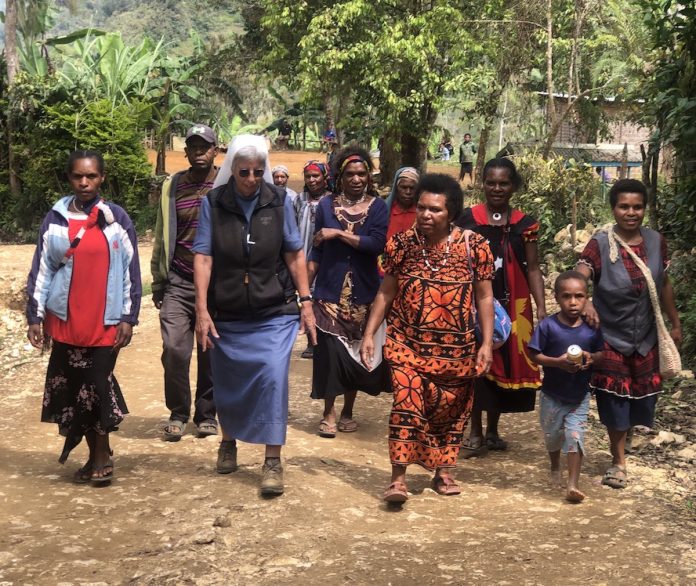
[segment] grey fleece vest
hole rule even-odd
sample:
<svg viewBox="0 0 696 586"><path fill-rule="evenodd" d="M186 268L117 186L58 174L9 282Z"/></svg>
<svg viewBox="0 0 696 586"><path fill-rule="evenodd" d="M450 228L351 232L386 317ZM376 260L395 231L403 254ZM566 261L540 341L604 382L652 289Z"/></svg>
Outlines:
<svg viewBox="0 0 696 586"><path fill-rule="evenodd" d="M599 282L595 282L593 301L601 320L601 327L604 338L609 344L623 355L629 356L636 351L644 357L657 343L654 311L651 303L647 286L638 294L635 290L621 256L621 245L617 243L619 258L614 264L610 261L608 234L603 231L594 236L598 243L601 255L601 272ZM647 254L647 265L651 271L659 295L661 291L664 275L663 261L661 253L661 238L658 232L645 228L641 228L641 233Z"/></svg>

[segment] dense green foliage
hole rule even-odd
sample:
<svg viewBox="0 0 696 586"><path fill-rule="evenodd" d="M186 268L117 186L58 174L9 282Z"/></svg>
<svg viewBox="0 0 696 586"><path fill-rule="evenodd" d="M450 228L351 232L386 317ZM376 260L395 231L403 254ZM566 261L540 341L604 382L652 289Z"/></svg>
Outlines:
<svg viewBox="0 0 696 586"><path fill-rule="evenodd" d="M9 96L10 111L15 123L13 146L17 159L17 169L22 185L22 197L16 200L12 198L5 184L0 188L3 205L0 215L0 228L4 234L16 237L34 232L44 214L59 197L69 192L64 170L68 154L77 148L94 149L103 153L107 166L108 177L104 189L104 195L127 208L135 220L147 213L147 201L151 172L142 141L142 131L150 115L149 108L139 102L114 106L107 100L85 100L79 92L68 94L55 76L39 80L22 77L15 83Z"/></svg>
<svg viewBox="0 0 696 586"><path fill-rule="evenodd" d="M575 196L578 228L584 228L587 224L600 225L607 221L610 215L608 205L602 200L600 180L590 167L581 163L554 158L545 161L537 152L514 158L515 162L524 181L524 187L516 197L515 205L519 207L539 221L541 226L539 244L542 252L550 251L555 234L571 222L573 201Z"/></svg>

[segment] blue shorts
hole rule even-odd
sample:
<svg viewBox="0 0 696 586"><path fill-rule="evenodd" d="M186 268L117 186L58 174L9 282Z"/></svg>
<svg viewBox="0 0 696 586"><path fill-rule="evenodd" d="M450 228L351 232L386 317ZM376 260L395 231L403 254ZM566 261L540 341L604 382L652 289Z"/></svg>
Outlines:
<svg viewBox="0 0 696 586"><path fill-rule="evenodd" d="M632 427L637 426L653 427L654 417L658 394L651 395L638 399L620 396L607 392L595 390L597 408L600 420L607 428L619 431L626 431Z"/></svg>
<svg viewBox="0 0 696 586"><path fill-rule="evenodd" d="M540 401L540 422L545 435L545 443L548 452L555 452L562 449L564 454L577 452L584 453L584 441L590 402L590 393L588 392L580 403L569 403L563 402L543 392Z"/></svg>

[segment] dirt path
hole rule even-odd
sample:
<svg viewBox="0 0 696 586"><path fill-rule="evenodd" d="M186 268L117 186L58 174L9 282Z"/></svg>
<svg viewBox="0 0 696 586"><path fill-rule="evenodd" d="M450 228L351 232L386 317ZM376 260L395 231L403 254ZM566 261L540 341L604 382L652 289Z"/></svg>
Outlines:
<svg viewBox="0 0 696 586"><path fill-rule="evenodd" d="M359 397L356 414L361 430L329 440L315 436L321 405L308 399L312 364L298 358L303 345L298 341L291 366L289 440L284 455L287 494L273 501L262 500L257 494L263 452L259 446L240 445L240 471L225 477L214 473L217 441L186 436L177 444L162 442L159 429L166 414L163 399L158 316L147 297L133 343L120 356L116 371L131 413L113 439L117 479L107 489L73 485L70 477L86 458L86 446L79 446L63 468L57 461L62 443L54 426L38 422L47 359L25 347L21 314L2 321L0 457L0 584L134 584L143 585L350 584L409 585L469 583L510 585L583 583L688 584L696 580L693 521L684 505L685 493L676 475L693 474L687 469L653 469L630 457L631 484L625 491L613 491L598 484L609 457L602 436L590 438L583 480L589 499L579 507L567 504L546 482L546 457L535 413L503 417L502 428L512 447L509 452L461 462L456 474L464 489L460 497L442 498L429 489L429 476L419 469L410 470L409 487L413 495L403 510L387 510L378 497L390 478L385 436L390 397ZM0 299L4 306L18 305L13 296L28 267L33 246L1 246L0 264L3 268ZM142 246L142 265L147 268L152 247Z"/></svg>

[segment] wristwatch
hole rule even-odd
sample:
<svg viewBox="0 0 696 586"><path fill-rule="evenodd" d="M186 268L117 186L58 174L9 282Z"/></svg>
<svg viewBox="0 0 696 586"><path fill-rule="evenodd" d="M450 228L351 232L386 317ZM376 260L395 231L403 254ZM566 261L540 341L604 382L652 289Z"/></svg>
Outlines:
<svg viewBox="0 0 696 586"><path fill-rule="evenodd" d="M313 301L313 297L311 294L309 295L298 297L298 303L302 303L308 301Z"/></svg>

